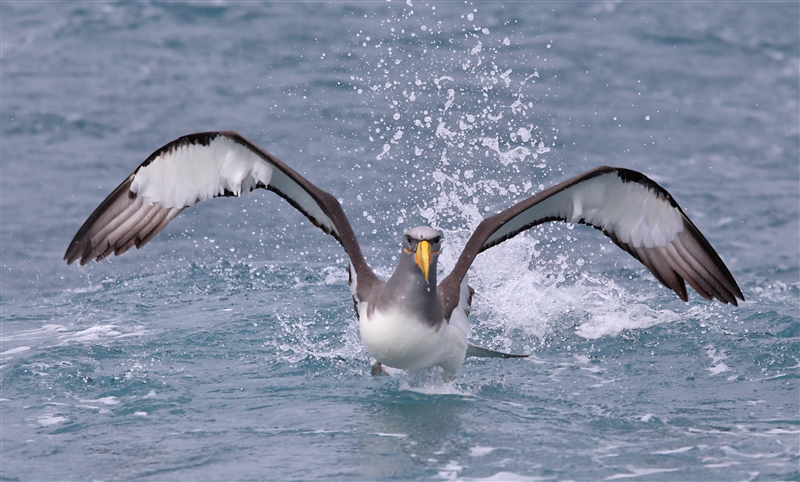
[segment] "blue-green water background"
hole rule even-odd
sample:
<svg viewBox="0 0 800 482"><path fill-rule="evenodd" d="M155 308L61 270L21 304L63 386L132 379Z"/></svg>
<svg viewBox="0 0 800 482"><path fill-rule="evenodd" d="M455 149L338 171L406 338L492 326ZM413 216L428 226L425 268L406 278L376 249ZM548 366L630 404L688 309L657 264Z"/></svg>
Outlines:
<svg viewBox="0 0 800 482"><path fill-rule="evenodd" d="M2 323L0 327L0 480L442 479L495 480L605 479L680 480L800 479L799 175L798 96L799 8L797 2L411 2L360 3L151 2L1 2L0 9ZM187 132L236 129L342 200L373 268L384 277L393 270L400 232L426 222L446 230L445 270L477 220L551 184L603 163L641 170L666 187L719 251L748 298L739 308L706 302L693 293L686 305L599 233L586 227L542 226L482 255L472 270L474 342L495 348L533 353L528 360L468 360L451 386L436 385L423 373L371 378L349 298L345 259L339 246L270 192L219 200L188 209L144 249L80 269L60 260L72 235L97 204L157 147Z"/></svg>

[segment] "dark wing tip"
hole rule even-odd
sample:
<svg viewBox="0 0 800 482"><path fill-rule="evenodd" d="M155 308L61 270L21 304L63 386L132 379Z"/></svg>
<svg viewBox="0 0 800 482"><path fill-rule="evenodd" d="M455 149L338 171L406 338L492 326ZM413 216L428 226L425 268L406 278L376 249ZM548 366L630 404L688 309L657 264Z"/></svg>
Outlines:
<svg viewBox="0 0 800 482"><path fill-rule="evenodd" d="M613 235L604 231L615 243L643 263L661 283L673 290L684 302L688 302L688 294L685 285L686 281L704 298L710 300L716 299L723 303L738 306L737 298L744 301L744 297L737 283L725 264L705 237L683 211L671 194L660 185L643 174L629 169L602 166L592 171L604 172L615 171L624 182L634 182L644 186L655 194L668 202L682 217L684 229L667 247L652 249L633 248L621 242Z"/></svg>
<svg viewBox="0 0 800 482"><path fill-rule="evenodd" d="M91 257L95 257L96 250L92 243L92 237L98 233L110 223L114 222L116 217L132 204L133 198L130 194L130 187L133 176L129 176L96 208L79 229L69 244L64 257L69 265L80 258L80 265L85 265Z"/></svg>
<svg viewBox="0 0 800 482"><path fill-rule="evenodd" d="M707 272L707 277L715 290L711 294L718 300L738 306L737 298L745 302L743 294L735 279L718 254L700 231L684 214L684 225L686 230L675 239L685 247L687 253L703 266Z"/></svg>
<svg viewBox="0 0 800 482"><path fill-rule="evenodd" d="M178 214L182 208L165 208L157 203L154 207L129 209L136 199L136 195L130 191L131 184L136 173L160 157L188 145L208 146L216 138L221 136L246 146L250 144L236 131L209 131L182 136L162 146L147 157L144 162L99 205L83 224L67 247L64 258L68 265L80 259L80 265L85 265L92 259L100 261L111 254L120 255L135 245L138 248L144 245L166 226L166 224Z"/></svg>

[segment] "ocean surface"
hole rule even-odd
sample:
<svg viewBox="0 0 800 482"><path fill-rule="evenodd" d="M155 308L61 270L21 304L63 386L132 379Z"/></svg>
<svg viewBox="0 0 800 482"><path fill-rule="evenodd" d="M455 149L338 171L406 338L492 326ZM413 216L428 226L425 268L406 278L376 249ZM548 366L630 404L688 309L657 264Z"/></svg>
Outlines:
<svg viewBox="0 0 800 482"><path fill-rule="evenodd" d="M800 5L796 2L394 2L1 2L0 7L0 252L2 264L0 322L0 481L14 480L800 480ZM72 236L97 205L155 149L185 133L222 129L239 131L342 200L373 270L385 277L393 271L405 229L427 223L445 231L446 243L440 270L446 273L479 220L553 184L603 163L639 170L664 186L710 241L735 276L747 299L737 308L691 295L686 304L595 229L559 223L536 228L480 255L469 275L475 291L472 342L500 350L530 353L528 360L468 359L452 383L443 383L434 370L372 378L349 296L346 259L340 246L270 191L209 201L186 210L147 246L82 268L61 260Z"/></svg>

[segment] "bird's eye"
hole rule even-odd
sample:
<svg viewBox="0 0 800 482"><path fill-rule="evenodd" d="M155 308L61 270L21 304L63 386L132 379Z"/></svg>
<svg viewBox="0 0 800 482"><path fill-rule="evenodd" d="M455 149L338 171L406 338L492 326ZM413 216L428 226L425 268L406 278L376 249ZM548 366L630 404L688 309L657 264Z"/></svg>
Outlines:
<svg viewBox="0 0 800 482"><path fill-rule="evenodd" d="M441 241L441 237L439 236L434 237L436 238L431 239L431 243L433 244L437 244Z"/></svg>
<svg viewBox="0 0 800 482"><path fill-rule="evenodd" d="M408 244L411 244L413 242L413 238L409 235L407 235L406 234L405 239Z"/></svg>

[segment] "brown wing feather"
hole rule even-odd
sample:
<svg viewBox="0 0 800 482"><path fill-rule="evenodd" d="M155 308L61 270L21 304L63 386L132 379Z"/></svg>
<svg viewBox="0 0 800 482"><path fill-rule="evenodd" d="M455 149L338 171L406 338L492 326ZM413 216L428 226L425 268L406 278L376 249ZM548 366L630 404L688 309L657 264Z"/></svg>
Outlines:
<svg viewBox="0 0 800 482"><path fill-rule="evenodd" d="M359 292L367 293L378 280L366 263L350 223L336 198L316 186L274 156L235 132L228 131L198 133L180 137L156 150L94 210L78 231L68 246L64 258L69 264L79 259L82 266L92 259L101 260L113 253L119 255L134 246L138 248L144 245L162 230L185 206L164 206L159 202L146 201L131 190L132 183L140 170L187 146L209 147L216 138L225 138L243 147L260 158L273 168L269 184L257 183L249 189L265 188L278 194L309 219L313 224L334 237L344 248L358 274L359 282ZM213 196L233 196L238 195L226 189ZM181 179L172 179L165 182L179 183Z"/></svg>
<svg viewBox="0 0 800 482"><path fill-rule="evenodd" d="M602 231L619 246L644 264L660 282L671 289L684 301L688 300L685 280L703 297L737 305L737 299L745 300L743 295L730 272L706 239L688 218L671 195L655 182L638 172L620 168L601 166L552 187L518 203L504 211L484 220L469 239L452 272L440 283L447 315L458 305L458 286L479 253L539 224L551 221L567 221L590 225ZM637 246L622 237L633 235L625 230L629 219L614 219L614 216L626 216L631 212L642 211L642 218L647 214L644 207L635 203L642 200L642 195L654 203L660 202L681 227L670 241L648 247L643 244ZM597 192L588 193L601 182L609 191L623 189L628 182L641 186L635 193L636 198L625 204L626 212L619 214L619 206L608 208L601 199L591 213L581 211L585 206L579 205ZM606 203L613 204L607 198Z"/></svg>

